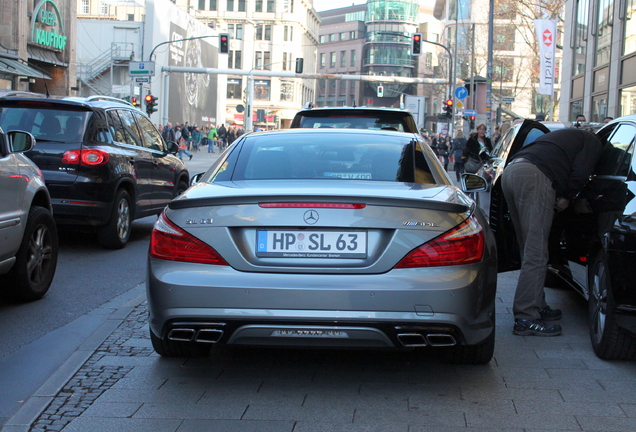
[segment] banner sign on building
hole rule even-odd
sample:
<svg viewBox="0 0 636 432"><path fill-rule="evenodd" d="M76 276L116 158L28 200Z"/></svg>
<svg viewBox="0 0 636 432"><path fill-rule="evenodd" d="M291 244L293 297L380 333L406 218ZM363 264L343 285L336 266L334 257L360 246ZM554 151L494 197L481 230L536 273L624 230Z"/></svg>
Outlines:
<svg viewBox="0 0 636 432"><path fill-rule="evenodd" d="M554 89L554 83L556 67L555 49L556 43L556 20L534 20L536 34L539 48L540 62L540 79L539 86L537 90L537 94L549 95L553 95Z"/></svg>
<svg viewBox="0 0 636 432"><path fill-rule="evenodd" d="M29 42L51 50L62 51L66 48L67 42L67 37L65 33L64 24L58 5L53 0L41 0L35 5L31 21L31 34Z"/></svg>

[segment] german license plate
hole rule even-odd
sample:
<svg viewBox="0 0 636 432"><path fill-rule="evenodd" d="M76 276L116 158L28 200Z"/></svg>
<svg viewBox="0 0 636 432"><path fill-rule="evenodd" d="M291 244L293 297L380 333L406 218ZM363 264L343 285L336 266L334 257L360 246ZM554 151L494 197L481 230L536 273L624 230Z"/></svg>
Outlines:
<svg viewBox="0 0 636 432"><path fill-rule="evenodd" d="M300 231L278 230L257 230L257 236L256 255L260 257L303 258L345 258L358 259L367 257L367 232L363 231Z"/></svg>

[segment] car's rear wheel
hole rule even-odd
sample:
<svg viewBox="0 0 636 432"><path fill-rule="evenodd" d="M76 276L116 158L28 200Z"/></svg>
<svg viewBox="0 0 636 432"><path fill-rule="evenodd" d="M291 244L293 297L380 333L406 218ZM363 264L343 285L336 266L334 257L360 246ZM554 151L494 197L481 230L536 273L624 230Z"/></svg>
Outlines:
<svg viewBox="0 0 636 432"><path fill-rule="evenodd" d="M607 360L627 360L636 358L636 336L619 326L616 320L616 306L613 296L610 277L605 256L602 252L596 256L590 271L589 284L589 324L590 336L594 352L599 358Z"/></svg>
<svg viewBox="0 0 636 432"><path fill-rule="evenodd" d="M493 329L490 335L480 344L464 346L460 345L452 347L442 348L440 352L442 361L452 364L477 365L486 364L490 362L494 354L495 342L495 329L493 325Z"/></svg>
<svg viewBox="0 0 636 432"><path fill-rule="evenodd" d="M30 209L24 234L20 248L16 256L16 260L10 272L3 278L6 282L2 291L8 298L21 301L32 301L42 298L49 289L56 270L58 254L58 240L56 226L50 212L45 208L36 206Z"/></svg>
<svg viewBox="0 0 636 432"><path fill-rule="evenodd" d="M180 181L177 186L177 188L175 192L175 197L177 197L184 193L187 189L188 188L188 184L186 182L182 181Z"/></svg>
<svg viewBox="0 0 636 432"><path fill-rule="evenodd" d="M126 190L121 189L117 192L109 222L98 231L98 238L101 245L110 249L120 249L126 246L131 234L132 217L131 202L130 196Z"/></svg>
<svg viewBox="0 0 636 432"><path fill-rule="evenodd" d="M212 346L209 344L195 342L175 341L166 339L162 339L151 330L150 331L150 335L153 348L159 355L166 357L196 358L208 356Z"/></svg>

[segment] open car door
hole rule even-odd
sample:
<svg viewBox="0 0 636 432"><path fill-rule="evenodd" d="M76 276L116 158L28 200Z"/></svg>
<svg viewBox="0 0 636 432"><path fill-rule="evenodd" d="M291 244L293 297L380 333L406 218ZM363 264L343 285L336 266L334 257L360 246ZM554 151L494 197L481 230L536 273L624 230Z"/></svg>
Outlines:
<svg viewBox="0 0 636 432"><path fill-rule="evenodd" d="M500 159L497 166L497 170L490 193L490 199L489 222L496 239L498 255L498 272L504 272L519 269L521 264L519 248L509 211L501 187L501 175L508 162L513 159L516 153L524 147L533 142L539 137L551 131L541 123L531 120L525 120L515 136L504 149L496 153Z"/></svg>

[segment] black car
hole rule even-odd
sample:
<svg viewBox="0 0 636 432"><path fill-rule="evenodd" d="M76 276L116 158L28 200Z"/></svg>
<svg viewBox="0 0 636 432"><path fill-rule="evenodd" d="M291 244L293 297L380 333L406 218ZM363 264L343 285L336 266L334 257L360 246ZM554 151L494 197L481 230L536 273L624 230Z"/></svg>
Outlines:
<svg viewBox="0 0 636 432"><path fill-rule="evenodd" d="M605 359L636 359L636 237L636 162L633 158L636 133L636 115L618 118L595 133L604 144L603 153L589 182L566 210L555 215L550 237L550 253L547 285L565 281L588 300L590 336L593 348L598 357ZM520 254L508 208L501 189L500 175L494 175L487 191L477 192L480 205L488 210L490 224L497 240L499 272L520 269ZM549 130L544 124L527 120L510 138L495 156L488 165L496 165L499 173L521 148ZM474 174L463 174L464 190L469 190Z"/></svg>
<svg viewBox="0 0 636 432"><path fill-rule="evenodd" d="M298 111L292 121L290 128L350 128L357 129L390 130L411 133L419 133L415 120L410 112L402 109L378 107L324 107L322 108L309 108Z"/></svg>
<svg viewBox="0 0 636 432"><path fill-rule="evenodd" d="M109 248L123 248L129 239L133 219L159 214L169 201L188 188L189 175L184 163L173 155L178 151L176 143L166 143L148 117L133 105L118 99L102 96L93 96L86 98L64 97L49 97L34 93L10 92L0 97L0 127L6 130L19 130L29 132L37 139L37 146L26 154L42 171L52 199L53 211L56 223L79 229L95 230L102 245Z"/></svg>

